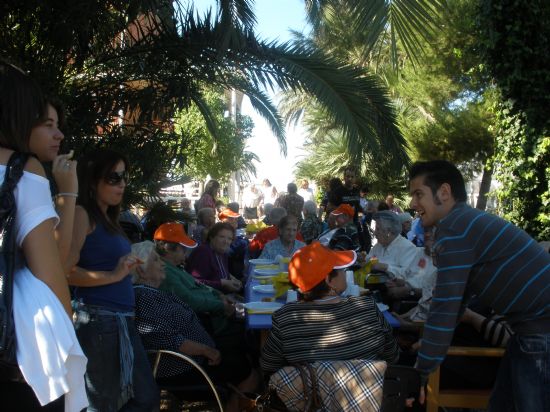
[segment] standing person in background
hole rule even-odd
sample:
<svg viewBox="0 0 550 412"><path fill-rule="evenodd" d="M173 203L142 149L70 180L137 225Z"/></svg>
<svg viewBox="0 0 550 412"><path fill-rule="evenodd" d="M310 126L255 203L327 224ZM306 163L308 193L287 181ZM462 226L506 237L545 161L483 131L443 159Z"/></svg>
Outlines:
<svg viewBox="0 0 550 412"><path fill-rule="evenodd" d="M209 208L216 209L216 203L220 188L219 182L215 180L211 180L205 185L204 191L202 195L195 205L195 209L198 211L203 208Z"/></svg>
<svg viewBox="0 0 550 412"><path fill-rule="evenodd" d="M266 203L274 204L277 199L278 195L278 192L275 186L273 186L269 180L270 179L264 179L262 187L263 197L262 204L268 204ZM267 212L263 211L263 214L267 214Z"/></svg>
<svg viewBox="0 0 550 412"><path fill-rule="evenodd" d="M304 203L304 198L297 194L297 186L293 183L289 183L287 186L288 193L278 198L275 204L275 207L280 207L284 208L287 212L287 214L296 217L298 224L298 228L300 227L302 220L302 211Z"/></svg>
<svg viewBox="0 0 550 412"><path fill-rule="evenodd" d="M16 411L63 411L76 412L87 406L83 377L86 366L86 360L80 347L70 318L72 314L69 290L60 255L60 244L56 243L54 232L58 217L52 205L50 188L42 165L31 156L21 168L25 170L13 191L9 190L0 194L4 208L12 201L16 208L15 220L10 232L16 243L16 267L13 274L13 319L15 326L16 352L19 371L0 364L0 397L3 410ZM76 163L65 164L69 158L57 156L62 135L58 128L57 112L47 101L36 84L22 70L0 60L0 182L4 181L6 170L14 152L26 153L30 151L51 157L56 164L54 168L71 184L77 184L70 176ZM72 199L66 203L74 205L76 186L71 186ZM6 236L5 227L2 227L2 235Z"/></svg>
<svg viewBox="0 0 550 412"><path fill-rule="evenodd" d="M331 196L331 201L336 208L342 204L348 204L354 208L353 223L357 226L358 237L362 250L368 249L365 244L365 239L362 226L359 220L358 214L361 210L359 189L355 185L357 177L355 169L352 167L347 167L344 171L344 185L336 189L333 196Z"/></svg>
<svg viewBox="0 0 550 412"><path fill-rule="evenodd" d="M144 349L134 323L135 298L130 269L139 262L131 254L131 246L118 222L118 218L125 188L128 182L128 162L122 155L113 151L102 149L89 154L79 163L78 172L80 186L79 205L76 210L73 240L71 254L73 269L68 278L73 290L78 320L75 324L77 335L88 360L86 375L86 389L90 406L88 411L151 411L160 404L159 393Z"/></svg>
<svg viewBox="0 0 550 412"><path fill-rule="evenodd" d="M398 206L394 204L394 197L392 194L388 194L385 200L385 202L387 205L390 211L397 214L402 213L402 209Z"/></svg>
<svg viewBox="0 0 550 412"><path fill-rule="evenodd" d="M304 200L304 202L309 201L314 201L314 195L313 191L309 186L309 182L307 179L303 179L300 184L300 188L298 191L298 195L300 195Z"/></svg>
<svg viewBox="0 0 550 412"><path fill-rule="evenodd" d="M319 209L319 215L318 215L321 220L327 221L329 217L331 212L338 206L335 203L335 197L340 188L344 186L340 178L333 178L329 180L328 185L322 199ZM323 217L323 212L324 214L324 220Z"/></svg>
<svg viewBox="0 0 550 412"><path fill-rule="evenodd" d="M411 168L409 178L411 205L419 214L425 227L435 226L435 236L433 248L434 263L437 267L437 278L429 313L426 321L416 364L424 384L429 373L438 367L445 357L456 326L465 308L474 295L480 304L493 310L495 314L502 316L514 333L509 342L494 385L489 407L489 411L550 411L550 312L550 256L528 234L503 219L467 205L467 198L463 176L454 165L446 161L417 162ZM422 386L419 401L424 402L425 394Z"/></svg>
<svg viewBox="0 0 550 412"><path fill-rule="evenodd" d="M260 191L259 191L254 184L251 184L249 188L245 191L243 196L244 214L244 218L249 220L258 218L258 207L262 199L262 195Z"/></svg>

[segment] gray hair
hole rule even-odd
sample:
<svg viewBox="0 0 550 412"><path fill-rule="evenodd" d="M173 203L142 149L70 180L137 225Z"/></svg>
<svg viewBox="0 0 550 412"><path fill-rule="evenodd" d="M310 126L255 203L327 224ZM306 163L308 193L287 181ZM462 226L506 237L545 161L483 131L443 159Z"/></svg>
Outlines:
<svg viewBox="0 0 550 412"><path fill-rule="evenodd" d="M132 255L133 255L140 259L143 263L135 265L130 272L133 276L133 281L135 282L137 278L137 268L141 267L144 271L149 259L152 251L156 251L155 243L151 241L147 240L146 241L135 243L131 245Z"/></svg>
<svg viewBox="0 0 550 412"><path fill-rule="evenodd" d="M373 218L379 226L382 231L386 231L394 235L399 235L402 230L402 226L398 216L394 213L390 211L381 211L374 214Z"/></svg>
<svg viewBox="0 0 550 412"><path fill-rule="evenodd" d="M317 214L317 206L315 202L311 200L307 200L309 201L305 201L304 204L303 208L304 214L315 215Z"/></svg>
<svg viewBox="0 0 550 412"><path fill-rule="evenodd" d="M287 215L287 213L286 209L279 207L274 207L269 213L269 222L273 225L278 225L280 221L283 217Z"/></svg>
<svg viewBox="0 0 550 412"><path fill-rule="evenodd" d="M211 208L201 208L198 212L197 214L197 218L198 222L202 225L204 221L204 218L210 214L213 214L215 217L215 209Z"/></svg>
<svg viewBox="0 0 550 412"><path fill-rule="evenodd" d="M274 209L274 205L271 203L266 203L263 205L264 213L267 216L269 216L270 212Z"/></svg>

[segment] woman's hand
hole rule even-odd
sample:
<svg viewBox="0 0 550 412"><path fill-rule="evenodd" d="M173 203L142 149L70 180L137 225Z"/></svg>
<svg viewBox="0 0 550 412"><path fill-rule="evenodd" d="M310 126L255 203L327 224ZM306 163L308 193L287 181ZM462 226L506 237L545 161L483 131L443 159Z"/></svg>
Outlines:
<svg viewBox="0 0 550 412"><path fill-rule="evenodd" d="M205 349L203 355L206 358L209 365L219 365L221 361L221 353L217 349L209 347L205 345Z"/></svg>
<svg viewBox="0 0 550 412"><path fill-rule="evenodd" d="M52 173L59 191L61 193L71 193L78 194L78 184L76 168L77 168L77 161L71 160L73 153L71 149L70 153L56 156L52 164Z"/></svg>
<svg viewBox="0 0 550 412"><path fill-rule="evenodd" d="M113 277L117 279L117 280L121 280L129 274L131 269L137 265L143 263L140 259L130 254L121 257L118 262L117 266L112 272Z"/></svg>
<svg viewBox="0 0 550 412"><path fill-rule="evenodd" d="M234 278L233 279L229 278L231 279L223 279L221 280L222 288L230 292L238 292L242 288L242 284L241 282Z"/></svg>
<svg viewBox="0 0 550 412"><path fill-rule="evenodd" d="M227 301L224 301L224 312L226 317L232 317L235 313L235 306L231 303Z"/></svg>

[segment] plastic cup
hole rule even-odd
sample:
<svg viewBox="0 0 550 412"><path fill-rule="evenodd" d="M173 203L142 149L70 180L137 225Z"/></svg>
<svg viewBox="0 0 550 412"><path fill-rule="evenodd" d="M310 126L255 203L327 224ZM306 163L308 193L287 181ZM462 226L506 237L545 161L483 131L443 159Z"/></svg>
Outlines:
<svg viewBox="0 0 550 412"><path fill-rule="evenodd" d="M287 291L286 302L288 303L297 301L297 291L293 290L294 289L290 289Z"/></svg>

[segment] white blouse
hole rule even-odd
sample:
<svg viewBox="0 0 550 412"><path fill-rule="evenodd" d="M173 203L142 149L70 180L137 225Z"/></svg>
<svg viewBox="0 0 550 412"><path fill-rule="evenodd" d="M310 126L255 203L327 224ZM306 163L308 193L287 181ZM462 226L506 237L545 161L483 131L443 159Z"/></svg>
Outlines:
<svg viewBox="0 0 550 412"><path fill-rule="evenodd" d="M60 302L48 286L42 281L34 276L26 266L15 271L14 284L13 314L16 327L17 349L17 358L20 369L26 381L33 389L41 405L45 405L65 394L65 412L80 411L88 405L85 389L84 376L87 361L77 340L73 325ZM25 171L14 192L17 206L15 225L17 246L21 247L26 236L41 223L51 218L59 220L52 203L48 180L40 176ZM0 164L0 181L3 181L6 167Z"/></svg>

